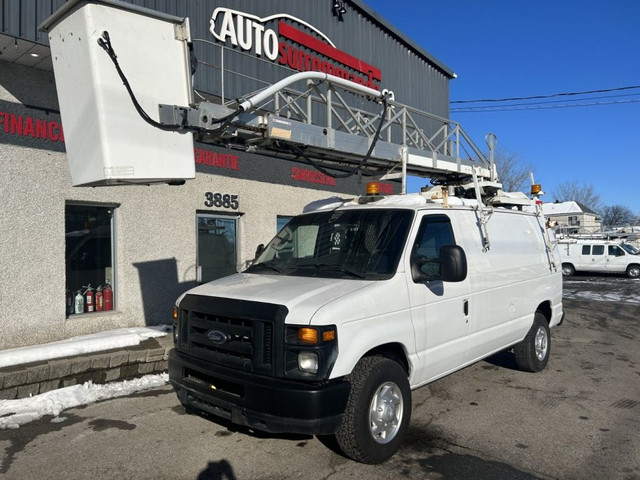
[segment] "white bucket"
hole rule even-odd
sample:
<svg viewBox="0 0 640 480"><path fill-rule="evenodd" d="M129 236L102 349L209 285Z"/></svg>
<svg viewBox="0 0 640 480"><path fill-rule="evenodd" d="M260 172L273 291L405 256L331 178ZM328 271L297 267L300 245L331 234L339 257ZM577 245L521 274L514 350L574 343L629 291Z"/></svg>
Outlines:
<svg viewBox="0 0 640 480"><path fill-rule="evenodd" d="M118 61L139 103L152 119L159 121L158 104L188 106L192 100L188 43L190 39L188 20L163 14L124 3L106 0L101 1L71 0L41 25L42 30L48 31L69 166L73 186L90 186L168 182L178 182L196 177L192 134L163 131L145 122L136 110L110 57L97 42L107 30Z"/></svg>

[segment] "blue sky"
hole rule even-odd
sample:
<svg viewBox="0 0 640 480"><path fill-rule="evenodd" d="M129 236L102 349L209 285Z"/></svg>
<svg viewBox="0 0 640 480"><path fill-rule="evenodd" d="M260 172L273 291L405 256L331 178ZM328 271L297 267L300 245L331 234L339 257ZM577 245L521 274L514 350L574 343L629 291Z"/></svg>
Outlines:
<svg viewBox="0 0 640 480"><path fill-rule="evenodd" d="M535 0L449 0L445 2L411 0L407 1L364 0L369 6L408 37L453 70L458 77L450 82L450 101L529 96L605 89L640 85L640 0ZM479 146L485 147L484 136L488 131L498 135L498 146L518 155L522 163L534 166L536 183L541 183L546 192L545 201L554 201L552 193L562 182L578 182L593 186L604 205L623 205L640 215L640 88L625 91L571 98L572 103L586 103L620 101L637 102L581 107L474 113L451 112L451 118L461 124ZM411 181L409 187L414 192L423 182ZM606 95L626 95L614 98L598 98Z"/></svg>

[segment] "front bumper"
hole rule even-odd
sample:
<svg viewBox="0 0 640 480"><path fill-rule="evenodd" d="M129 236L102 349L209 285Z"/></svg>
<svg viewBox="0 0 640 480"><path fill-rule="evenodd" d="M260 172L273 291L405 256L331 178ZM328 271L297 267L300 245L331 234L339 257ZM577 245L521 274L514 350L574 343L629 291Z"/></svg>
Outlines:
<svg viewBox="0 0 640 480"><path fill-rule="evenodd" d="M350 383L343 381L315 384L288 381L235 370L205 362L183 354L174 349L169 352L169 377L181 403L185 406L227 419L236 424L271 433L296 433L316 435L334 434L337 429L346 405L350 389Z"/></svg>

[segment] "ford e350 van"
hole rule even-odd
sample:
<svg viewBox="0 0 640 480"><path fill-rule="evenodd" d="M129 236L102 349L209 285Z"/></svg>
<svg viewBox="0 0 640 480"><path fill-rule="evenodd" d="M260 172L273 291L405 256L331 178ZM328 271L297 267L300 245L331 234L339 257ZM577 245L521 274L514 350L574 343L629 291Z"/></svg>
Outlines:
<svg viewBox="0 0 640 480"><path fill-rule="evenodd" d="M497 206L482 218L476 200L433 200L420 193L399 196L365 197L331 203L293 218L274 238L246 271L193 288L177 300L175 315L175 347L169 355L170 379L183 405L260 431L334 435L345 454L361 462L378 463L394 454L404 438L411 412L411 391L504 349L512 348L518 365L530 373L544 369L551 351L550 329L562 322L562 276L546 233L542 215Z"/></svg>
<svg viewBox="0 0 640 480"><path fill-rule="evenodd" d="M622 273L631 278L640 278L640 256L637 249L631 245L617 241L603 240L564 239L559 241L558 250L562 267L562 271L565 276L571 276L576 272L615 273Z"/></svg>

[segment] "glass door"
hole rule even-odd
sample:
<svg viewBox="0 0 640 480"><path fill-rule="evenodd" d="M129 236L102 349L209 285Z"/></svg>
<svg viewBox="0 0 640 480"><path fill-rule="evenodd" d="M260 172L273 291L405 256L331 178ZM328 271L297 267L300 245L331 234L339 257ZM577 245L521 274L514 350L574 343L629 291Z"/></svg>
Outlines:
<svg viewBox="0 0 640 480"><path fill-rule="evenodd" d="M208 214L197 214L197 282L203 283L236 273L237 259L237 217L219 216Z"/></svg>

